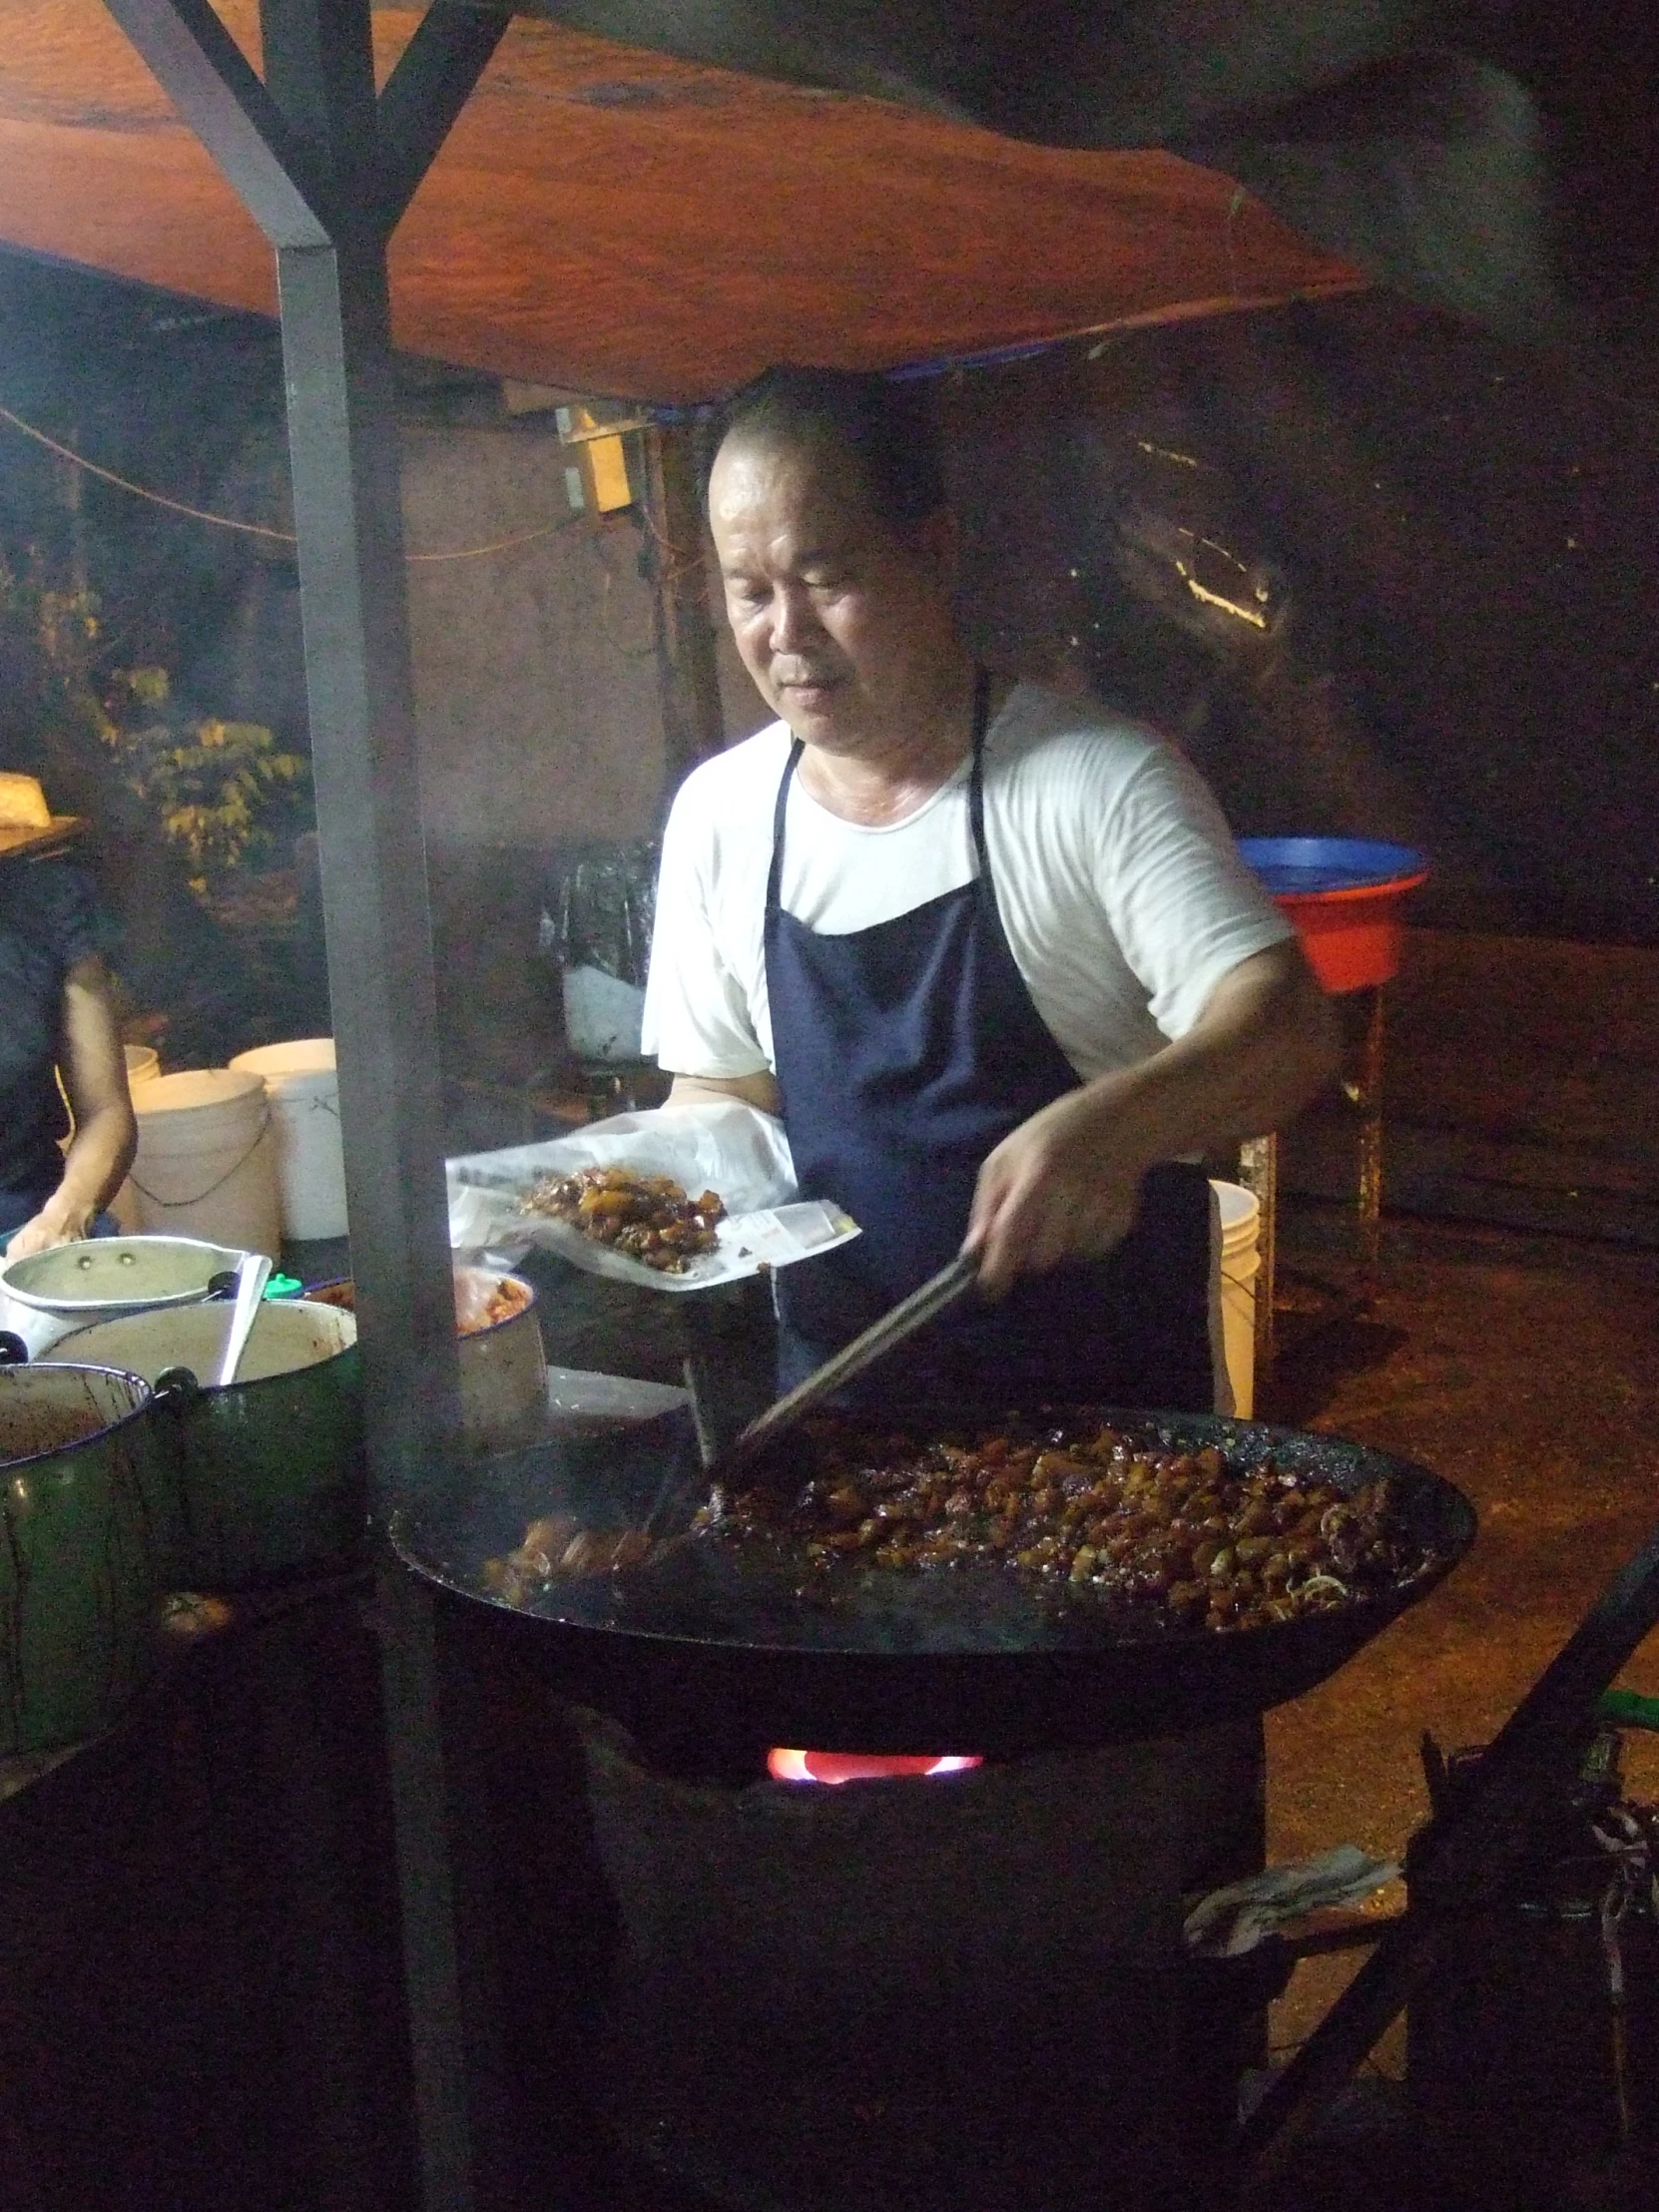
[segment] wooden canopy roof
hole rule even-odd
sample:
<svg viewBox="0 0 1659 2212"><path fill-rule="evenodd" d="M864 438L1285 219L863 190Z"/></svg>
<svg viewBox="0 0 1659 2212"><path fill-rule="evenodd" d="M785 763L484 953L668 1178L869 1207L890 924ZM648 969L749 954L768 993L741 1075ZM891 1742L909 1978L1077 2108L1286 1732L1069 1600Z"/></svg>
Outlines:
<svg viewBox="0 0 1659 2212"><path fill-rule="evenodd" d="M1071 152L1035 146L861 96L807 90L680 61L522 17L514 22L392 242L394 336L402 348L521 379L663 402L713 396L775 359L881 367L1040 343L1060 336L1346 289L1362 280L1355 269L1305 244L1230 179L1162 152ZM261 234L98 0L0 0L0 242L243 309L275 310L273 257ZM376 11L377 61L383 77L413 34L419 10ZM257 65L259 16L252 0L223 0L220 14Z"/></svg>

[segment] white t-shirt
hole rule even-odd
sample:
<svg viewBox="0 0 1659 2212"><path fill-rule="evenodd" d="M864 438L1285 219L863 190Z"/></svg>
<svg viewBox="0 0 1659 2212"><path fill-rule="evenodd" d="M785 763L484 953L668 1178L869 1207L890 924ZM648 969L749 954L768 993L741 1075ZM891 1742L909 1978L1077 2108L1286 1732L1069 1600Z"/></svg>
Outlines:
<svg viewBox="0 0 1659 2212"><path fill-rule="evenodd" d="M984 753L984 810L989 863L1005 935L1037 1010L1082 1079L1140 1061L1193 1026L1217 983L1243 959L1295 933L1238 854L1216 803L1192 769L1152 731L1032 683L1018 684L988 729ZM775 1066L762 933L776 799L793 740L781 721L698 767L679 791L664 834L643 1048L672 1073L723 1078L755 1074ZM819 933L845 934L888 920L968 881L974 876L967 762L917 810L893 826L865 828L828 813L794 777L788 801L781 899L786 910Z"/></svg>

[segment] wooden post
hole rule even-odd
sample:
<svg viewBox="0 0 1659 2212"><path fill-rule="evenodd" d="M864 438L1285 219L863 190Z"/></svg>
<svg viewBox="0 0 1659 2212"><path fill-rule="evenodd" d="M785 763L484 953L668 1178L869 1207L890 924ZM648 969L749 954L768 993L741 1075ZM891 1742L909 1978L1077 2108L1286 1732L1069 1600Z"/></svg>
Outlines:
<svg viewBox="0 0 1659 2212"><path fill-rule="evenodd" d="M1255 1379L1258 1395L1272 1379L1276 1352L1275 1319L1277 1257L1278 1137L1273 1134L1246 1141L1240 1148L1239 1178L1242 1184L1256 1195L1259 1203L1258 1253L1259 1259L1255 1290Z"/></svg>
<svg viewBox="0 0 1659 2212"><path fill-rule="evenodd" d="M647 483L644 508L648 571L653 590L653 624L665 734L665 804L692 768L724 747L725 734L705 551L705 530L699 495L693 435L689 424L654 424L644 432Z"/></svg>

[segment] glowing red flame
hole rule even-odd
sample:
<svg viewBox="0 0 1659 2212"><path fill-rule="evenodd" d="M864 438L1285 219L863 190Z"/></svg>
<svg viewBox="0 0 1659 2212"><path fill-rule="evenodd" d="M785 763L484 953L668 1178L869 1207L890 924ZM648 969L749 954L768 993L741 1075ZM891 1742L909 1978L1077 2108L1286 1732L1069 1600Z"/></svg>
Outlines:
<svg viewBox="0 0 1659 2212"><path fill-rule="evenodd" d="M827 1752L777 1748L768 1753L768 1772L774 1780L838 1785L856 1780L910 1777L924 1778L972 1770L984 1763L978 1755L880 1755Z"/></svg>

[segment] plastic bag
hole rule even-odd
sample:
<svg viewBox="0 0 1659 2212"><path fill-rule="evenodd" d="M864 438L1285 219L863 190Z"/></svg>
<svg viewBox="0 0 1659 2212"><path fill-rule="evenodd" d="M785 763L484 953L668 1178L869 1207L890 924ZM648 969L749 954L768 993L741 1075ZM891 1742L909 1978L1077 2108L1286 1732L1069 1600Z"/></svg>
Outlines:
<svg viewBox="0 0 1659 2212"><path fill-rule="evenodd" d="M447 1167L451 1245L460 1250L485 1250L514 1260L533 1247L553 1252L587 1272L671 1293L701 1289L786 1265L845 1242L859 1230L841 1210L825 1202L795 1200L795 1171L781 1120L735 1100L675 1106L613 1117L560 1140L450 1160ZM618 1166L673 1178L691 1194L713 1189L727 1206L715 1252L693 1258L683 1275L665 1274L595 1241L563 1222L522 1211L521 1201L539 1179L592 1166Z"/></svg>
<svg viewBox="0 0 1659 2212"><path fill-rule="evenodd" d="M588 967L638 987L645 982L651 946L660 845L655 837L629 840L606 840L568 846L556 854L538 932L538 951L565 970Z"/></svg>

